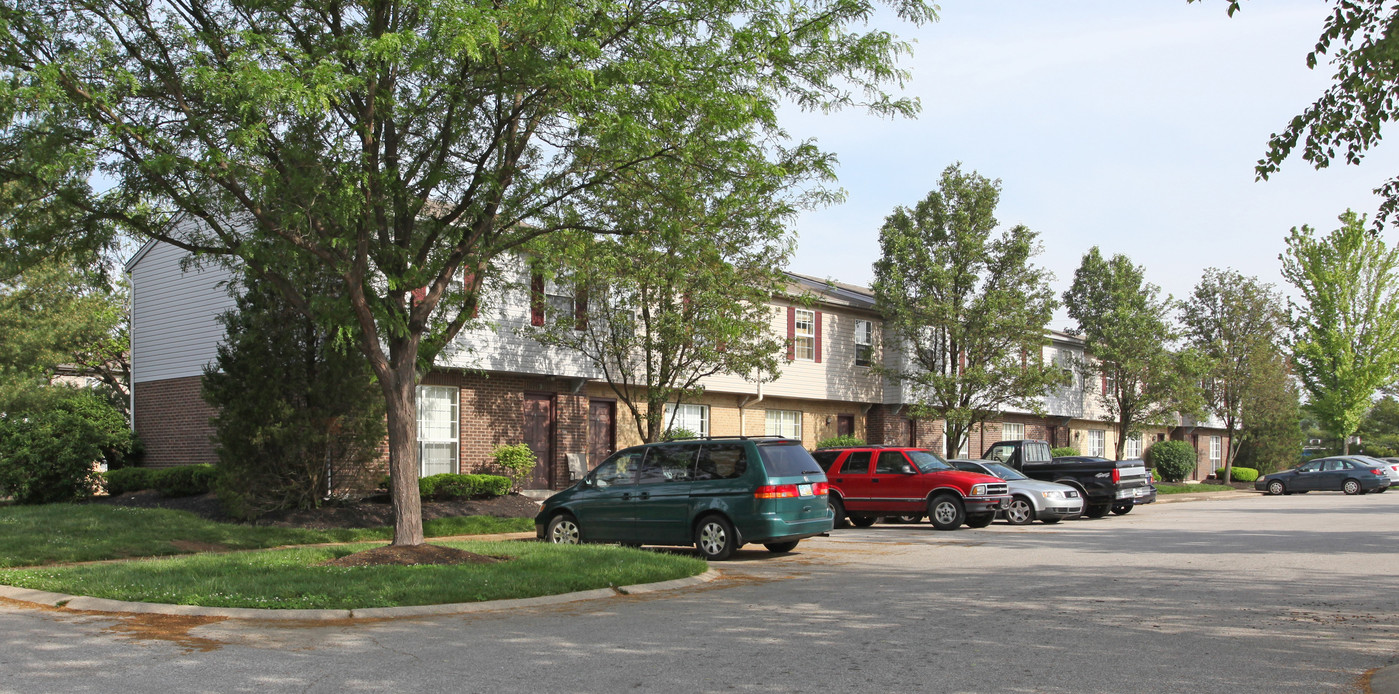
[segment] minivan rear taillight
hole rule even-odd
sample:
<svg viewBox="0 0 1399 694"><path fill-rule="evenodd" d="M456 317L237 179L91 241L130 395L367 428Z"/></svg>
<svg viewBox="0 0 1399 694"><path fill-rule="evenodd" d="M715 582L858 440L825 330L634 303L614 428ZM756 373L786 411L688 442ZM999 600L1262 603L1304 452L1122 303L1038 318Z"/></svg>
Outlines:
<svg viewBox="0 0 1399 694"><path fill-rule="evenodd" d="M819 482L813 484L813 494L817 496L824 496L829 494L829 486L828 482Z"/></svg>
<svg viewBox="0 0 1399 694"><path fill-rule="evenodd" d="M796 485L766 485L758 488L754 494L755 498L762 499L791 498L799 497L799 493Z"/></svg>

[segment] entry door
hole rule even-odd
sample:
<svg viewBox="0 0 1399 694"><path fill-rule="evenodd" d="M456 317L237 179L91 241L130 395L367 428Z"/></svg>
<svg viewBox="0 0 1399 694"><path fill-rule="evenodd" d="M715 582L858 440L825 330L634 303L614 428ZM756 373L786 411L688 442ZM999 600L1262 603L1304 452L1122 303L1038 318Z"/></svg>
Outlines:
<svg viewBox="0 0 1399 694"><path fill-rule="evenodd" d="M595 467L615 451L615 401L590 401L589 409L588 432L588 467Z"/></svg>
<svg viewBox="0 0 1399 694"><path fill-rule="evenodd" d="M854 434L854 415L837 415L837 436L849 436Z"/></svg>
<svg viewBox="0 0 1399 694"><path fill-rule="evenodd" d="M524 440L538 460L529 484L532 489L552 489L552 462L554 458L554 401L552 395L537 395L525 394L524 399L523 424Z"/></svg>

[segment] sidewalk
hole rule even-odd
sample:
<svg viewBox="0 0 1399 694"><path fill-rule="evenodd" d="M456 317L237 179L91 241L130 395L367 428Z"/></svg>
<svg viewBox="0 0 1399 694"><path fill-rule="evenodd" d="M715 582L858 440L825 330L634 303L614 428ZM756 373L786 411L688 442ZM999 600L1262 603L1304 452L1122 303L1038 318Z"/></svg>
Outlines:
<svg viewBox="0 0 1399 694"><path fill-rule="evenodd" d="M1229 500L1243 498L1264 496L1264 492L1244 490L1235 490L1231 491L1193 492L1170 494L1158 494L1156 503L1174 503L1192 501Z"/></svg>

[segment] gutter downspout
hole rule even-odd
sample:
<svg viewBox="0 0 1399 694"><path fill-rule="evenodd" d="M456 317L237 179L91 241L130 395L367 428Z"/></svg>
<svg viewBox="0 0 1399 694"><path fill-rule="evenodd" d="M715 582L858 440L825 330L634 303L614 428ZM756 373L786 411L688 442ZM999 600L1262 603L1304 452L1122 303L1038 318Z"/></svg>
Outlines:
<svg viewBox="0 0 1399 694"><path fill-rule="evenodd" d="M742 436L746 435L746 424L745 409L750 405L760 402L764 399L763 382L757 383L757 393L755 398L742 400L738 406L740 418L740 430L739 435Z"/></svg>

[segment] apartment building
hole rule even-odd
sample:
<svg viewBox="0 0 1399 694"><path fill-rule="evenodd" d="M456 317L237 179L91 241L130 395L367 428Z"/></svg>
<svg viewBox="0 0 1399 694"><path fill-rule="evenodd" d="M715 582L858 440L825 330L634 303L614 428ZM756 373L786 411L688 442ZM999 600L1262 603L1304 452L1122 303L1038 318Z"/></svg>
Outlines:
<svg viewBox="0 0 1399 694"><path fill-rule="evenodd" d="M526 262L505 263L503 276L484 288L478 326L464 331L440 354L418 388L419 474L486 470L497 445L526 442L541 460L529 486L544 489L562 489L615 450L641 441L633 414L592 364L569 350L541 345L528 332L542 321L577 311L572 290L531 276ZM788 339L788 354L780 374L718 375L702 380L703 395L668 407L667 423L705 435L781 435L800 439L808 448L831 436L850 434L878 443L944 448L941 422L909 418L907 389L878 375L873 365L898 361L897 348L880 339L883 324L870 289L791 273L785 288L770 304L770 329ZM146 466L215 462L209 419L215 414L199 395L202 371L213 359L224 332L217 316L233 307L233 274L219 264L188 264L185 252L156 241L142 247L125 266L132 282L132 406L134 427L146 444ZM1114 439L1086 383L1076 383L1044 398L1047 416L1015 411L975 432L962 454L977 455L991 442L1005 438L1040 438L1111 457ZM1138 447L1166 437L1192 441L1201 452L1200 478L1206 475L1220 434L1197 423L1146 432ZM1069 335L1052 333L1045 359L1082 358L1082 343Z"/></svg>

